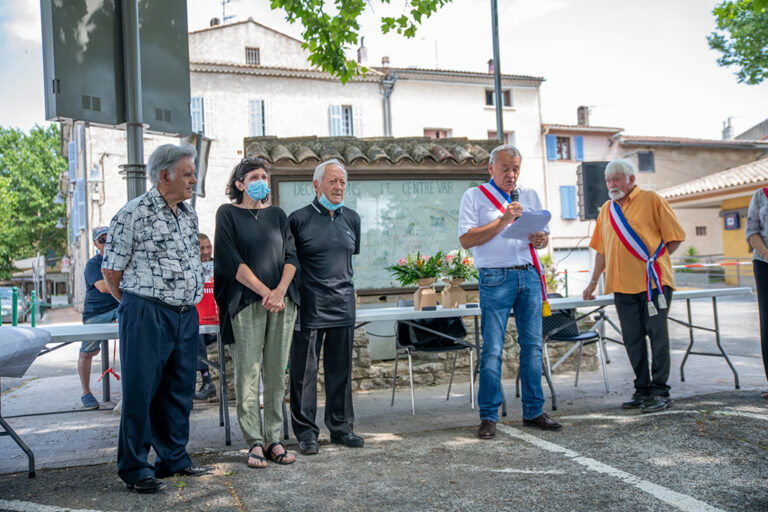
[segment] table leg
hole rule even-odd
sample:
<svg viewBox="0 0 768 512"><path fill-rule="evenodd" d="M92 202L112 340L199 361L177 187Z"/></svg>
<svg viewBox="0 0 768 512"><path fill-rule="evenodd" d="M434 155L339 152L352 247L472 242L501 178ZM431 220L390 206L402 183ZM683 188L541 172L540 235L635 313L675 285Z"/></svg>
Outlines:
<svg viewBox="0 0 768 512"><path fill-rule="evenodd" d="M105 373L110 368L109 353L109 340L103 340L101 344L101 351L102 381L103 402L110 402L110 374Z"/></svg>
<svg viewBox="0 0 768 512"><path fill-rule="evenodd" d="M7 422L3 419L1 409L0 410L0 426L3 430L0 434L0 436L9 435L28 457L28 474L29 478L35 478L35 466L34 453L24 442Z"/></svg>
<svg viewBox="0 0 768 512"><path fill-rule="evenodd" d="M225 444L230 447L231 441L230 422L228 406L226 367L226 362L225 347L222 339L221 334L217 334L217 340L219 355L220 387L220 425L222 425L222 418L225 429Z"/></svg>
<svg viewBox="0 0 768 512"><path fill-rule="evenodd" d="M681 377L681 382L685 382L684 371L684 367L688 357L692 349L694 342L694 330L692 322L692 316L690 299L686 299L687 314L689 335L690 340L680 367Z"/></svg>
<svg viewBox="0 0 768 512"><path fill-rule="evenodd" d="M712 296L712 298L715 328L715 333L716 343L719 350L723 356L726 360L730 368L734 375L735 383L735 389L740 389L739 379L738 374L736 370L729 357L722 346L720 338L719 321L716 302L716 297Z"/></svg>

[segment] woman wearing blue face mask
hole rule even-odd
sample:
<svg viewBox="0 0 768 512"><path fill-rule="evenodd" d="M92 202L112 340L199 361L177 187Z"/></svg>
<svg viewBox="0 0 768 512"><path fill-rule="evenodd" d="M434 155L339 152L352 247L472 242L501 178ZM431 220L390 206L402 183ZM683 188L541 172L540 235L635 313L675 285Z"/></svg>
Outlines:
<svg viewBox="0 0 768 512"><path fill-rule="evenodd" d="M298 264L295 246L286 215L282 209L268 204L269 187L266 160L249 158L241 161L234 169L227 185L227 194L233 202L221 206L216 214L214 292L219 309L221 334L225 343L232 344L238 419L244 437L250 448L247 465L254 468L266 467L268 459L279 464L292 464L296 457L288 452L279 440L282 423L282 406L285 394L285 371L299 297L297 290L292 284ZM263 381L264 423L262 430L259 394L259 380Z"/></svg>

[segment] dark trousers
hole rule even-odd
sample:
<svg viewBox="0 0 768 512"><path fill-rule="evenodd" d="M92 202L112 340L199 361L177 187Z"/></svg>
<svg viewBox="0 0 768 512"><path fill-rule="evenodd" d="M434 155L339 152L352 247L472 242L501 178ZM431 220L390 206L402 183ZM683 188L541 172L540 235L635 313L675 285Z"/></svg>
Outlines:
<svg viewBox="0 0 768 512"><path fill-rule="evenodd" d="M658 312L655 316L648 316L647 297L645 292L634 294L614 293L614 300L622 331L625 348L635 375L634 385L636 394L668 396L670 388L667 384L670 371L670 350L667 320L668 310L658 308L658 290L654 289L652 297ZM668 305L671 306L672 288L663 285L662 289ZM648 353L645 339L647 335L650 339L651 349L651 369L649 373Z"/></svg>
<svg viewBox="0 0 768 512"><path fill-rule="evenodd" d="M194 307L183 314L130 293L124 293L119 308L120 321L119 326L120 352L122 372L122 409L118 445L118 476L130 485L158 471L175 472L191 465L191 460L186 450L189 436L189 416L192 405L195 383L195 371L197 355L198 313ZM154 468L147 460L150 447L154 448L156 456Z"/></svg>
<svg viewBox="0 0 768 512"><path fill-rule="evenodd" d="M317 409L317 380L319 357L324 342L323 358L324 378L326 396L325 413L325 424L333 435L341 435L353 431L354 417L351 388L351 368L354 331L354 326L322 329L305 329L295 332L290 352L290 399L292 426L297 440L317 440L320 431L315 421Z"/></svg>
<svg viewBox="0 0 768 512"><path fill-rule="evenodd" d="M756 283L760 323L761 345L764 368L767 379L768 377L768 263L757 260L753 260L753 270Z"/></svg>
<svg viewBox="0 0 768 512"><path fill-rule="evenodd" d="M203 360L208 358L207 349L207 345L211 344L216 342L216 334L200 334L198 337L198 350L197 371L203 371L208 369L208 366Z"/></svg>

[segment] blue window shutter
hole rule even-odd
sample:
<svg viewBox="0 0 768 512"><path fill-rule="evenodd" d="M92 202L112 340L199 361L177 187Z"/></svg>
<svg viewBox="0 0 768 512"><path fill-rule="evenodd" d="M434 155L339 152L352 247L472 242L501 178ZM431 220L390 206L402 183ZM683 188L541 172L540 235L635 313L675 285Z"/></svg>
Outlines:
<svg viewBox="0 0 768 512"><path fill-rule="evenodd" d="M578 216L576 198L576 186L560 186L561 216L564 219L576 219Z"/></svg>
<svg viewBox="0 0 768 512"><path fill-rule="evenodd" d="M583 136L574 136L575 158L576 161L584 161L583 154Z"/></svg>
<svg viewBox="0 0 768 512"><path fill-rule="evenodd" d="M547 159L551 161L557 160L556 135L547 135L546 137L547 155Z"/></svg>
<svg viewBox="0 0 768 512"><path fill-rule="evenodd" d="M342 135L342 109L341 105L335 105L331 104L333 105L329 105L329 130L330 136L338 136Z"/></svg>

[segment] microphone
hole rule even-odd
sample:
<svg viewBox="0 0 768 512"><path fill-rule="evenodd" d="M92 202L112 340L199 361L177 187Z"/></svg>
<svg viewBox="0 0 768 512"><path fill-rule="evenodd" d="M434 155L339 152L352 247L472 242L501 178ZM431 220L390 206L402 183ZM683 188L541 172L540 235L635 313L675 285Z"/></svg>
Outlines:
<svg viewBox="0 0 768 512"><path fill-rule="evenodd" d="M510 195L511 202L519 202L519 190L516 188L512 190L509 195Z"/></svg>

